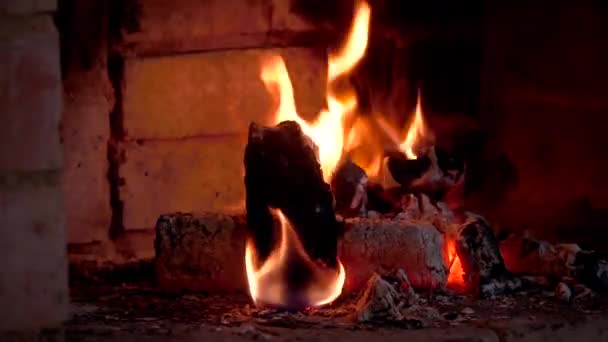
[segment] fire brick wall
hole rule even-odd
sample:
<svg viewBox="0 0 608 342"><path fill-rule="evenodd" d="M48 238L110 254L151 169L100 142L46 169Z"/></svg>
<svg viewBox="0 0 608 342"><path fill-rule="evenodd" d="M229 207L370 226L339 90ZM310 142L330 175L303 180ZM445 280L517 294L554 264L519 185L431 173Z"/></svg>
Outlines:
<svg viewBox="0 0 608 342"><path fill-rule="evenodd" d="M507 228L518 230L527 230L558 240L577 241L605 249L608 220L608 162L606 156L608 142L606 138L608 103L608 47L606 43L608 6L599 1L583 1L493 2L485 7L484 40L485 44L482 95L482 109L485 128L493 140L497 151L503 151L510 161L512 183L503 200L498 201L501 178L485 183L483 207Z"/></svg>
<svg viewBox="0 0 608 342"><path fill-rule="evenodd" d="M315 29L290 11L289 1L254 0L174 1L119 1L109 6L100 2L63 1L58 22L62 25L64 75L66 104L62 127L66 164L64 178L68 215L67 222L71 256L75 258L118 261L152 256L153 227L159 215L177 211L235 211L244 208L243 155L249 122L272 124L279 99L265 88L260 76L262 62L276 53L283 56L292 81L298 110L309 117L325 106L326 34Z"/></svg>

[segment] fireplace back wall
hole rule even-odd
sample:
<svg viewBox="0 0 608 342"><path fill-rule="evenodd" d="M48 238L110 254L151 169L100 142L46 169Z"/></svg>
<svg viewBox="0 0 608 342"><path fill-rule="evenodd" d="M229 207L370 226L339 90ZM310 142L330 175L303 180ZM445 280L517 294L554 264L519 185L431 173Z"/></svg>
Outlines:
<svg viewBox="0 0 608 342"><path fill-rule="evenodd" d="M228 1L127 1L114 4L60 0L57 21L62 38L65 104L62 127L65 161L64 184L71 258L120 261L153 257L153 227L158 214L175 211L236 210L243 208L242 155L249 120L270 124L277 104L258 77L262 59L274 53L282 53L289 70L299 111L308 117L324 106L326 48L335 38L326 24L309 23L292 11L289 1L274 0ZM473 123L479 129L474 136L459 137L454 131L464 131L463 124L444 125L440 138L450 145L473 145L461 152L469 164L466 206L478 210L511 231L530 230L544 237L566 239L591 244L604 234L608 213L608 189L603 117L608 107L607 82L606 5L589 0L574 3L541 1L531 4L519 1L469 5L474 15L457 15L451 22L432 15L433 8L446 8L447 2L437 0L426 8L428 20L413 30L396 30L399 52L411 57L396 68L415 84L402 85L405 100L395 100L412 108L416 84L431 92L424 100L430 120ZM397 6L407 19L422 9ZM448 58L423 58L430 51L442 51ZM375 1L375 8L391 9L391 1ZM459 96L447 96L451 86ZM459 78L466 71L466 80Z"/></svg>

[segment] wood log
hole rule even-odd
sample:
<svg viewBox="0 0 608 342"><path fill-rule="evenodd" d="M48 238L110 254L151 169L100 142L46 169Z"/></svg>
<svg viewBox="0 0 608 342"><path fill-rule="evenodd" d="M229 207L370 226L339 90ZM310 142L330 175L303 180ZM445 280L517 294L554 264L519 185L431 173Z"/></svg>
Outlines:
<svg viewBox="0 0 608 342"><path fill-rule="evenodd" d="M247 285L244 261L245 240L247 233L246 215L235 216L218 214L207 214L195 215L178 213L159 217L156 227L155 260L157 281L160 288L168 292L191 291L212 293L247 292ZM339 257L346 270L345 292L356 291L364 285L374 272L382 274L400 268L404 269L413 287L419 289L443 288L447 280L447 260L444 236L435 227L427 223L391 220L357 218L345 220L346 231L339 245Z"/></svg>
<svg viewBox="0 0 608 342"><path fill-rule="evenodd" d="M467 221L461 226L457 233L455 244L457 254L461 262L464 273L464 277L467 287L468 292L481 297L492 297L507 292L513 291L521 287L521 280L513 276L506 268L497 241L491 228L488 222L480 216L469 213Z"/></svg>
<svg viewBox="0 0 608 342"><path fill-rule="evenodd" d="M320 165L318 161L316 147L310 138L304 135L299 125L293 121L285 121L274 127L264 127L251 123L244 161L245 167L246 202L248 231L254 242L260 262L266 259L278 239L273 218L269 209L279 208L294 228L305 249L314 260L319 260L332 269L337 267L337 249L338 237L342 230L335 217L332 194L329 185L324 182Z"/></svg>
<svg viewBox="0 0 608 342"><path fill-rule="evenodd" d="M439 200L456 184L464 177L465 165L463 161L444 151L435 147L431 147L423 154L416 159L407 159L406 155L400 152L391 151L387 153L388 162L387 163L388 168L394 180L398 182L404 189L404 193L423 193L429 196L434 200Z"/></svg>
<svg viewBox="0 0 608 342"><path fill-rule="evenodd" d="M336 206L336 212L344 217L366 216L368 199L367 196L367 188L368 178L364 170L350 160L346 160L345 162L341 163L332 176L331 184L331 188L335 198Z"/></svg>

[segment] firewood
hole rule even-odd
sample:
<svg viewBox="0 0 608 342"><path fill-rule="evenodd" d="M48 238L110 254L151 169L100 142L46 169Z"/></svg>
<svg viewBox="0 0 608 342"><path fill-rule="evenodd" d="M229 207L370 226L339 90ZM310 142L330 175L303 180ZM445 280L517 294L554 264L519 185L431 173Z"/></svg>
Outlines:
<svg viewBox="0 0 608 342"><path fill-rule="evenodd" d="M488 222L480 216L469 213L467 221L461 226L457 233L456 242L456 252L461 262L463 268L465 281L469 292L484 297L490 297L507 292L513 291L521 287L521 280L513 276L506 268L501 254L499 248L498 243Z"/></svg>
<svg viewBox="0 0 608 342"><path fill-rule="evenodd" d="M194 215L180 213L160 216L156 226L155 261L157 278L159 287L167 292L192 291L199 291L212 293L247 292L247 283L245 275L244 254L247 229L245 215L206 214ZM412 287L416 289L424 289L443 288L447 280L447 273L445 241L442 233L429 223L414 222L379 219L354 218L345 220L346 231L340 243L338 256L346 271L346 278L344 292L348 293L362 288L374 272L384 274L389 270L403 268L406 272Z"/></svg>
<svg viewBox="0 0 608 342"><path fill-rule="evenodd" d="M388 168L394 180L398 182L404 189L405 193L425 193L435 200L441 199L445 194L450 189L464 177L465 167L464 162L449 154L435 147L431 147L424 153L415 159L408 159L404 153L392 151L387 153L388 163L387 161Z"/></svg>
<svg viewBox="0 0 608 342"><path fill-rule="evenodd" d="M264 261L277 241L277 231L270 209L279 208L294 228L305 249L314 260L319 260L328 267L333 268L337 267L337 243L341 228L335 217L332 194L329 185L324 182L320 165L318 161L316 147L310 138L304 135L299 125L291 120L279 124L275 127L264 127L251 123L249 130L249 136L244 159L245 171L246 202L248 231L254 242L258 258Z"/></svg>
<svg viewBox="0 0 608 342"><path fill-rule="evenodd" d="M336 212L344 217L365 216L367 211L367 188L368 178L364 170L350 160L345 160L337 169L332 176L331 184L331 188L335 198L336 204Z"/></svg>

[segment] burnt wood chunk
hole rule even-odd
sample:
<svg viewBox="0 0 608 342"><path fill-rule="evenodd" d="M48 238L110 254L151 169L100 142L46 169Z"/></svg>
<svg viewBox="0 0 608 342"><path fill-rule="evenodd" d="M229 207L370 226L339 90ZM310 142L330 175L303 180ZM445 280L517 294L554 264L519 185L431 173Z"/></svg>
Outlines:
<svg viewBox="0 0 608 342"><path fill-rule="evenodd" d="M407 159L406 155L400 152L391 151L387 153L387 166L394 180L401 185L406 193L422 193L426 194L434 200L439 200L457 183L464 177L465 165L463 161L448 153L435 147L431 147L415 159Z"/></svg>
<svg viewBox="0 0 608 342"><path fill-rule="evenodd" d="M336 211L345 217L365 216L367 209L367 188L368 178L364 170L350 160L345 160L336 170L332 176L331 186L336 202Z"/></svg>
<svg viewBox="0 0 608 342"><path fill-rule="evenodd" d="M464 278L468 288L469 292L484 297L490 297L518 289L521 285L521 280L515 277L506 269L505 264L500 251L498 243L488 222L480 216L472 214L468 214L468 219L460 228L457 233L456 242L456 252L461 262L464 273Z"/></svg>
<svg viewBox="0 0 608 342"><path fill-rule="evenodd" d="M246 203L248 231L255 244L258 256L262 261L268 256L278 238L270 208L280 209L293 226L309 255L314 259L319 260L329 267L337 267L337 244L341 228L335 217L332 194L329 186L324 180L320 165L317 158L316 147L310 138L304 135L299 125L292 121L285 121L274 127L263 127L254 123L250 125L244 160L245 170Z"/></svg>

